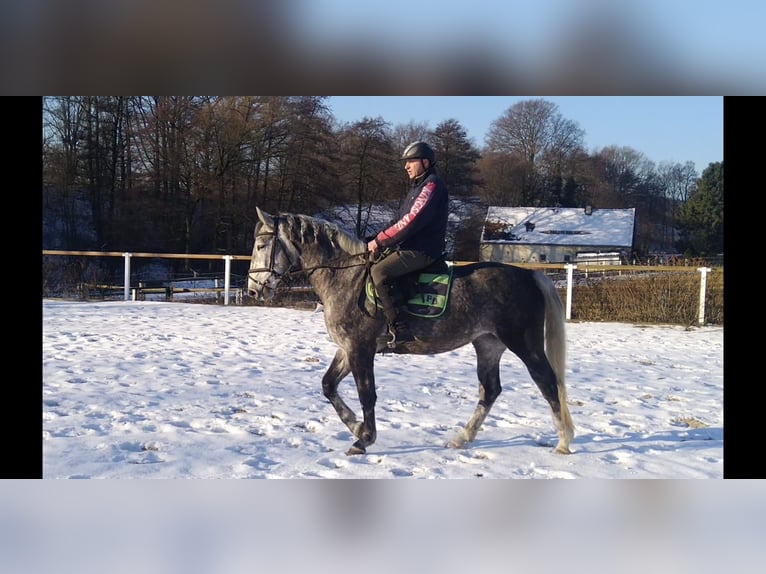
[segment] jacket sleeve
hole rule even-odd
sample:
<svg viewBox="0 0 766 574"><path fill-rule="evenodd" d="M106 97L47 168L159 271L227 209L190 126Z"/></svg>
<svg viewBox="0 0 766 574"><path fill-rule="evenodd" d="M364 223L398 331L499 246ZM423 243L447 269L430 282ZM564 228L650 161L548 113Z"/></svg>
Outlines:
<svg viewBox="0 0 766 574"><path fill-rule="evenodd" d="M375 239L381 247L392 247L398 245L425 225L432 216L431 211L427 208L437 190L437 184L433 180L425 184L413 203L408 212L388 227L378 233Z"/></svg>

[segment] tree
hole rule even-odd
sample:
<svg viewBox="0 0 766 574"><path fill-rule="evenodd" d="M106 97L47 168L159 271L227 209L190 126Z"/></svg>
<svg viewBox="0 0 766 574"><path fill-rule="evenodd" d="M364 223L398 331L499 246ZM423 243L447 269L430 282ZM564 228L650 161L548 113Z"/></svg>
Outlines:
<svg viewBox="0 0 766 574"><path fill-rule="evenodd" d="M290 140L287 151L291 166L288 189L289 195L284 210L311 213L320 210L337 201L339 183L333 162L337 157L337 148L332 130L329 111L324 102L327 96L297 96L291 98L290 105L292 112L288 123L290 134Z"/></svg>
<svg viewBox="0 0 766 574"><path fill-rule="evenodd" d="M520 192L520 204L537 205L560 203L562 184L567 178L572 167L567 160L581 150L584 132L577 123L562 117L555 103L542 99L520 101L508 109L502 117L492 123L487 135L487 151L506 154L513 160L511 164L521 185Z"/></svg>
<svg viewBox="0 0 766 574"><path fill-rule="evenodd" d="M82 116L79 112L79 99L73 96L43 97L43 182L51 187L52 202L60 207L56 211L58 215L58 222L65 245L75 248L81 247L83 240L81 236L84 231L78 221L76 189L79 183L78 176L80 169L80 155L79 150L83 144L84 134Z"/></svg>
<svg viewBox="0 0 766 574"><path fill-rule="evenodd" d="M451 195L465 196L473 194L473 190L478 178L477 161L481 156L478 150L468 139L466 131L456 119L449 119L442 122L437 126L432 135L432 146L435 151L438 170L446 185Z"/></svg>
<svg viewBox="0 0 766 574"><path fill-rule="evenodd" d="M723 237L724 221L723 162L715 162L708 165L698 182L696 190L687 201L680 207L678 217L679 237L678 247L682 251L689 251L697 255L708 256L722 253L724 248Z"/></svg>
<svg viewBox="0 0 766 574"><path fill-rule="evenodd" d="M661 212L657 214L657 223L661 229L663 247L666 246L675 248L677 228L678 212L680 205L687 201L696 188L696 183L699 177L691 160L683 164L667 162L660 163L657 172L660 187L663 193L664 204Z"/></svg>
<svg viewBox="0 0 766 574"><path fill-rule="evenodd" d="M358 237L363 237L366 231L373 205L395 197L400 175L395 170L398 166L396 161L398 157L389 133L389 124L380 117L375 118L366 117L346 127L340 132L341 150L341 158L339 172L341 181L346 192L346 198L356 206L355 230Z"/></svg>
<svg viewBox="0 0 766 574"><path fill-rule="evenodd" d="M487 205L510 206L524 205L522 190L526 176L525 164L519 160L505 153L488 151L484 153L478 164L481 181L478 194Z"/></svg>
<svg viewBox="0 0 766 574"><path fill-rule="evenodd" d="M438 173L444 180L451 197L466 199L474 194L474 188L479 185L477 161L482 157L480 153L468 138L465 130L456 119L449 119L439 123L433 133L431 139L435 153ZM464 257L469 252L473 258L478 251L478 244L483 216L479 221L466 201L451 201L449 207L450 215L448 227L454 242L446 245L447 252L454 258L456 253Z"/></svg>

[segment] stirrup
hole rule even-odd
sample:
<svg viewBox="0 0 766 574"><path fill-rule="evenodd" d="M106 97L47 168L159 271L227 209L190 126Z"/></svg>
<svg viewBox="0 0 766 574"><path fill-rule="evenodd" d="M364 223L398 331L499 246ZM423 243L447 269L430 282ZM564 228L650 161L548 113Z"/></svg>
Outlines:
<svg viewBox="0 0 766 574"><path fill-rule="evenodd" d="M387 348L392 349L396 348L397 344L397 334L395 328L390 324L388 324L386 332L377 337L378 344L384 343Z"/></svg>
<svg viewBox="0 0 766 574"><path fill-rule="evenodd" d="M397 335L395 329L393 329L389 324L387 333L391 336L390 340L386 341L386 346L391 349L395 348L396 346L396 341Z"/></svg>
<svg viewBox="0 0 766 574"><path fill-rule="evenodd" d="M386 332L378 337L378 343L383 342L390 350L396 347L397 336L396 331L392 324L388 322Z"/></svg>

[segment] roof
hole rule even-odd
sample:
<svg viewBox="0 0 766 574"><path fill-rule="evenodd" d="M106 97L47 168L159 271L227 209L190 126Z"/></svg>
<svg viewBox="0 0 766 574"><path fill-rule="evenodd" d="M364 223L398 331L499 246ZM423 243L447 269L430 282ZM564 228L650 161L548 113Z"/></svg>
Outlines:
<svg viewBox="0 0 766 574"><path fill-rule="evenodd" d="M592 209L589 216L584 208L516 207L497 207L489 206L481 239L482 243L506 243L560 245L632 247L635 221L635 208L617 209Z"/></svg>

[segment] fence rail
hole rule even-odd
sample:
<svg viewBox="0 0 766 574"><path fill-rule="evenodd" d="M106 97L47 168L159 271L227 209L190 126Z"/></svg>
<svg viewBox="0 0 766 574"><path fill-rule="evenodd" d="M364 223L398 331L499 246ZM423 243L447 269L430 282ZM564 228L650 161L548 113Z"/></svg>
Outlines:
<svg viewBox="0 0 766 574"><path fill-rule="evenodd" d="M216 255L194 254L153 253L137 252L109 252L87 251L47 250L43 250L41 254L51 256L75 256L98 257L124 257L124 282L123 289L125 302L136 298L138 291L131 289L131 258L185 259L196 260L224 260L224 286L223 290L224 300L224 305L228 305L232 293L230 284L231 270L230 264L232 260L249 261L250 256L238 255ZM210 290L218 291L217 287Z"/></svg>
<svg viewBox="0 0 766 574"><path fill-rule="evenodd" d="M192 292L211 292L217 295L223 294L223 304L228 305L234 293L236 303L242 303L242 290L231 291L231 261L250 261L250 255L176 254L168 253L116 252L53 250L42 250L43 256L82 257L122 257L124 261L124 283L122 287L124 301L139 299L142 293L165 293L167 298L172 298L173 293ZM223 261L224 288L217 284L213 287L194 289L165 287L147 287L138 283L135 289L131 287L131 258L179 259ZM697 321L700 325L705 323L705 304L707 289L707 276L713 270L709 267L696 267L672 265L667 266L653 265L607 265L585 261L576 264L566 263L514 263L516 266L541 270L549 275L561 275L566 277L565 297L566 315L567 320L572 319L572 297L574 282L574 271L578 269L578 275L587 279L590 275L599 276L644 273L700 273ZM453 265L465 265L473 262L467 261L456 261ZM102 285L101 288L120 289L119 286ZM305 287L298 286L292 289L306 291Z"/></svg>

